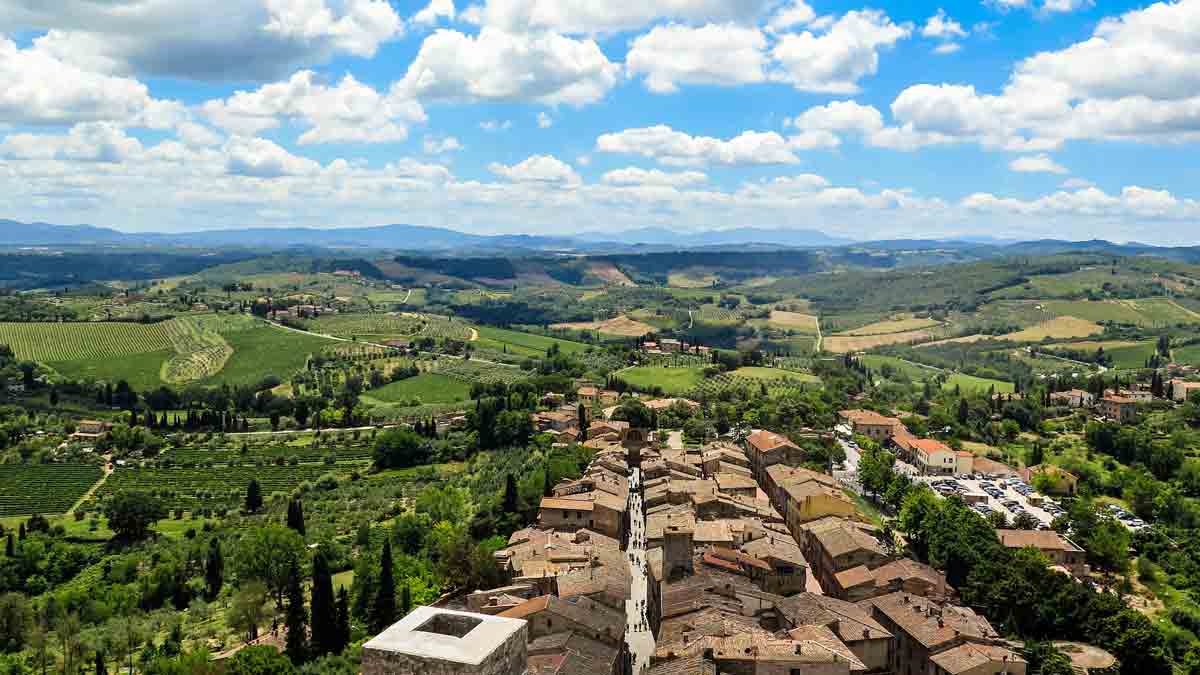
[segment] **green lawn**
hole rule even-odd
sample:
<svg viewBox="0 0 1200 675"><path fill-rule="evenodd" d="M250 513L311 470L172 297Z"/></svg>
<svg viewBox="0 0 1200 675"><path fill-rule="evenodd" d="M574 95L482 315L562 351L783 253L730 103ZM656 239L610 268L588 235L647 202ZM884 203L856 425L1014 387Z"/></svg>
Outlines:
<svg viewBox="0 0 1200 675"><path fill-rule="evenodd" d="M536 357L545 356L548 349L556 344L563 354L575 354L585 352L590 346L577 342L488 326L478 326L479 338L474 344L479 347L523 356Z"/></svg>
<svg viewBox="0 0 1200 675"><path fill-rule="evenodd" d="M996 393L1011 393L1015 391L1015 387L1013 383L990 379L976 377L955 372L946 382L944 389L954 389L958 387L965 391L988 392L994 385Z"/></svg>
<svg viewBox="0 0 1200 675"><path fill-rule="evenodd" d="M670 395L681 394L690 390L699 384L703 380L702 370L698 367L671 368L667 367L643 366L619 372L618 377L634 387L648 390L659 386L665 393Z"/></svg>
<svg viewBox="0 0 1200 675"><path fill-rule="evenodd" d="M380 388L371 390L364 397L384 403L394 403L418 399L423 404L452 403L469 399L471 387L466 382L438 373L424 373L415 377L392 383Z"/></svg>

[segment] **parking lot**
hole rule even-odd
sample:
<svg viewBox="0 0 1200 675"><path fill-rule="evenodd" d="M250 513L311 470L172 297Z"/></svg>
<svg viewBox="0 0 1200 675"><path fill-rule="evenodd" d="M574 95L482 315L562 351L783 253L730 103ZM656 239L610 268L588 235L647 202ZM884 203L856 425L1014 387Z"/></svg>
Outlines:
<svg viewBox="0 0 1200 675"><path fill-rule="evenodd" d="M956 493L968 500L969 495L979 502L970 505L984 516L994 512L1002 513L1011 525L1022 511L1028 513L1038 521L1040 529L1048 529L1053 521L1063 510L1055 500L1039 495L1032 487L1017 478L988 477L976 474L969 478L945 476L920 476L917 480L930 485L938 494L945 496Z"/></svg>

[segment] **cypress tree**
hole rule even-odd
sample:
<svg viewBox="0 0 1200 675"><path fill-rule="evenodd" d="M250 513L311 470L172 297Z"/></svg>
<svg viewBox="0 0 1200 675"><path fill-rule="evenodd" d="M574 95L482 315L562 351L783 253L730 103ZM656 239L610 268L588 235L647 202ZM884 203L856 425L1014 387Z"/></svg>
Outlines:
<svg viewBox="0 0 1200 675"><path fill-rule="evenodd" d="M26 527L24 522L20 522L19 527L18 536L19 540L24 541L26 537Z"/></svg>
<svg viewBox="0 0 1200 675"><path fill-rule="evenodd" d="M257 513L262 507L263 503L261 487L256 479L251 479L247 487L245 502L245 510L249 513Z"/></svg>
<svg viewBox="0 0 1200 675"><path fill-rule="evenodd" d="M517 513L518 501L518 497L516 481L513 474L506 475L506 483L503 504L504 513L509 514Z"/></svg>
<svg viewBox="0 0 1200 675"><path fill-rule="evenodd" d="M290 502L289 509L287 526L299 533L302 537L306 535L306 529L303 511L303 505L301 500L295 499Z"/></svg>
<svg viewBox="0 0 1200 675"><path fill-rule="evenodd" d="M95 675L107 675L107 669L105 659L105 653L101 650L97 650L95 656Z"/></svg>
<svg viewBox="0 0 1200 675"><path fill-rule="evenodd" d="M394 571L390 539L385 541L382 552L380 573L374 601L370 612L372 632L378 634L390 626L396 619L396 605Z"/></svg>
<svg viewBox="0 0 1200 675"><path fill-rule="evenodd" d="M550 497L553 493L550 475L550 468L548 462L544 466L544 475L543 496Z"/></svg>
<svg viewBox="0 0 1200 675"><path fill-rule="evenodd" d="M9 532L7 536L5 553L6 551L6 557L10 558L14 557L15 553L15 545L13 533Z"/></svg>
<svg viewBox="0 0 1200 675"><path fill-rule="evenodd" d="M303 590L298 567L293 563L289 576L288 589L288 603L285 621L287 632L285 647L285 652L295 665L302 663L308 658L308 642L307 629L309 616L305 607Z"/></svg>
<svg viewBox="0 0 1200 675"><path fill-rule="evenodd" d="M336 607L336 616L338 641L336 650L339 654L349 645L351 636L350 624L349 597L345 586L340 586L338 591Z"/></svg>
<svg viewBox="0 0 1200 675"><path fill-rule="evenodd" d="M311 593L312 631L312 647L314 656L318 657L340 651L340 629L337 623L337 617L329 562L325 550L320 548L313 560L313 583Z"/></svg>
<svg viewBox="0 0 1200 675"><path fill-rule="evenodd" d="M214 600L219 594L223 585L224 562L219 540L214 536L210 541L207 560L205 568L206 594L209 601Z"/></svg>
<svg viewBox="0 0 1200 675"><path fill-rule="evenodd" d="M401 610L400 614L401 618L411 612L412 608L411 588L406 582L402 587L401 592Z"/></svg>

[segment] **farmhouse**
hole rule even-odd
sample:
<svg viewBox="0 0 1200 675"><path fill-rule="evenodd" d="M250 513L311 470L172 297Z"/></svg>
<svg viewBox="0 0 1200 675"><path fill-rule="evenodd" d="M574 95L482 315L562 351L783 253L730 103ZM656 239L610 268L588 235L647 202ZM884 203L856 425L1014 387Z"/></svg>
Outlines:
<svg viewBox="0 0 1200 675"><path fill-rule="evenodd" d="M1022 469L1020 473L1021 478L1030 485L1034 485L1039 476L1046 476L1044 491L1052 494L1073 496L1077 488L1078 479L1075 475L1056 465L1041 464Z"/></svg>
<svg viewBox="0 0 1200 675"><path fill-rule="evenodd" d="M997 530L997 534L1004 546L1016 549L1029 547L1037 549L1050 560L1053 567L1060 568L1072 575L1082 577L1087 576L1090 570L1085 561L1086 556L1082 549L1053 530Z"/></svg>
<svg viewBox="0 0 1200 675"><path fill-rule="evenodd" d="M1185 402L1191 399L1192 395L1200 391L1200 382L1188 382L1176 379L1169 382L1169 390L1172 400L1179 402Z"/></svg>
<svg viewBox="0 0 1200 675"><path fill-rule="evenodd" d="M71 438L81 440L98 440L105 437L112 428L112 423L92 420L82 420L76 425L76 430L71 436Z"/></svg>
<svg viewBox="0 0 1200 675"><path fill-rule="evenodd" d="M1050 398L1051 402L1058 405L1064 405L1073 408L1079 408L1090 407L1094 404L1095 396L1089 392L1077 389L1072 389L1067 391L1050 393Z"/></svg>
<svg viewBox="0 0 1200 675"><path fill-rule="evenodd" d="M1124 424L1133 421L1136 417L1137 400L1126 397L1113 395L1104 397L1100 402L1100 412L1103 416Z"/></svg>
<svg viewBox="0 0 1200 675"><path fill-rule="evenodd" d="M901 429L903 429L903 425L899 419L891 417L887 417L873 411L865 410L844 410L839 412L839 419L845 424L851 427L854 434L865 436L880 443L885 442Z"/></svg>

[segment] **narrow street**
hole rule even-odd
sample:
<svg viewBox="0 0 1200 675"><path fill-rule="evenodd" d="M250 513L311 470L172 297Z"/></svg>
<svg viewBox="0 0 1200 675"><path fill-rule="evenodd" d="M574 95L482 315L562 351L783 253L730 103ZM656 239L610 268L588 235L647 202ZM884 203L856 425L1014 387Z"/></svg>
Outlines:
<svg viewBox="0 0 1200 675"><path fill-rule="evenodd" d="M641 473L640 468L633 468L630 478L630 533L627 553L631 572L631 597L626 603L627 624L626 640L629 645L633 664L632 673L638 675L648 670L655 647L655 641L646 612L649 587L647 579L648 569L646 557L646 535L644 510L640 493Z"/></svg>

